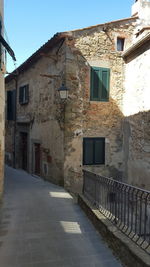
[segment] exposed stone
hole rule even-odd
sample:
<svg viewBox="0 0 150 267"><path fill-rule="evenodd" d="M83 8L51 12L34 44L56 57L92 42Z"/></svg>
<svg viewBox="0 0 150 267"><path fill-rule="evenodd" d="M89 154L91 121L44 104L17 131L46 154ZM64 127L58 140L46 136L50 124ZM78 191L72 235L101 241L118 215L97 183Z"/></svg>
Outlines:
<svg viewBox="0 0 150 267"><path fill-rule="evenodd" d="M40 160L40 175L49 180L60 184L64 184L67 189L76 192L81 191L82 185L83 143L83 137L105 137L105 165L84 166L92 171L100 173L106 176L114 176L114 178L121 179L126 176L128 168L127 159L124 160L124 155L135 154L135 145L139 155L143 148L143 153L148 154L149 148L147 130L143 136L144 119L137 128L133 127L134 120L128 120L130 130L134 140L134 130L135 136L138 127L140 143L133 145L133 152L131 153L128 147L124 149L125 145L123 142L123 132L128 132L124 123L124 108L123 103L125 100L124 74L125 70L125 63L122 57L122 52L116 50L118 36L125 38L125 48L131 44L136 18L130 19L111 23L102 27L101 25L91 28L69 32L65 37L65 41L60 42L48 51L46 51L46 56L41 56L40 59L19 74L18 81L18 94L19 92L19 87L25 84L29 84L29 103L26 105L20 105L17 101L16 144L16 163L18 167L22 167L22 152L20 149L21 133L25 131L28 135L28 151L27 170L35 174L35 144L39 144L40 150L39 154ZM90 72L91 66L109 68L110 70L110 93L108 102L94 101L90 101ZM13 157L14 142L13 123L7 122L6 151ZM69 90L69 97L66 103L61 103L57 89L59 88L64 81ZM12 80L7 83L7 90L14 90L14 81ZM56 62L51 58L58 53ZM131 140L128 141L126 136L126 141L130 147ZM47 77L54 75L53 79ZM141 161L141 155L137 158ZM139 96L141 95L142 89L141 88Z"/></svg>

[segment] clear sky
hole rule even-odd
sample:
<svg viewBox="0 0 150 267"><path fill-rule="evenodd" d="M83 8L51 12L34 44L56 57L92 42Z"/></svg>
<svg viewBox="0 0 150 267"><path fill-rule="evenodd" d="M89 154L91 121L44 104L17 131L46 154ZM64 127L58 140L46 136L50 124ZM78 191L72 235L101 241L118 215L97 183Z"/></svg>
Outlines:
<svg viewBox="0 0 150 267"><path fill-rule="evenodd" d="M131 16L131 7L135 0L64 0L5 0L5 26L10 46L14 50L17 60L17 67L21 64L41 46L46 42L57 32L61 32L81 28L114 20L125 18ZM7 55L7 71L10 72L14 69L14 65L12 59Z"/></svg>

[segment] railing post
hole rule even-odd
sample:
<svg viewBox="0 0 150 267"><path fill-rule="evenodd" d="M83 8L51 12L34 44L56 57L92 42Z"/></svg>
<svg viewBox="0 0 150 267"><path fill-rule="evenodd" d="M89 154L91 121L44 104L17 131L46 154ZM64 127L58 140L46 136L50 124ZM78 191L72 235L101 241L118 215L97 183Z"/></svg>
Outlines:
<svg viewBox="0 0 150 267"><path fill-rule="evenodd" d="M125 234L138 245L150 254L150 232L149 228L150 218L150 192L131 185L126 184L111 178L104 177L86 170L83 170L83 187L82 192L87 199L93 204L110 220Z"/></svg>
<svg viewBox="0 0 150 267"><path fill-rule="evenodd" d="M82 170L83 174L83 182L82 193L84 196L85 183L85 172L86 171Z"/></svg>

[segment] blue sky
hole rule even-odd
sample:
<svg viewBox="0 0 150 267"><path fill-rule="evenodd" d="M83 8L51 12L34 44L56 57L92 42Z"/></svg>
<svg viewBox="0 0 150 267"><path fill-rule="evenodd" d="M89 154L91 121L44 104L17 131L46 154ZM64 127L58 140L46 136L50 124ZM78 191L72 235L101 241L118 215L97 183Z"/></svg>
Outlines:
<svg viewBox="0 0 150 267"><path fill-rule="evenodd" d="M36 0L5 0L5 26L9 42L16 55L17 61L17 67L23 62L31 55L42 45L49 39L57 32L61 32L85 27L109 21L114 20L130 17L131 13L131 7L135 0L104 0L74 0L42 0L44 1ZM14 65L12 59L7 55L7 71L10 72L14 69Z"/></svg>

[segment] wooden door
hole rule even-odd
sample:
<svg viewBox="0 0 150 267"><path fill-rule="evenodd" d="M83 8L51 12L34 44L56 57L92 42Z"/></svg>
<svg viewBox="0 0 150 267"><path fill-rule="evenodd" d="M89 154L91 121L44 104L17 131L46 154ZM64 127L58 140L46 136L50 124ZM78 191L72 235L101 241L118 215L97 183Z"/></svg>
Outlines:
<svg viewBox="0 0 150 267"><path fill-rule="evenodd" d="M28 154L28 134L24 132L22 132L20 133L21 137L21 168L25 170L27 170Z"/></svg>
<svg viewBox="0 0 150 267"><path fill-rule="evenodd" d="M35 162L35 169L34 173L37 175L40 175L40 171L41 161L40 163L41 159L41 154L40 156L41 153L40 152L41 148L40 150L40 144L36 143L34 145L34 150L35 156L34 154Z"/></svg>

